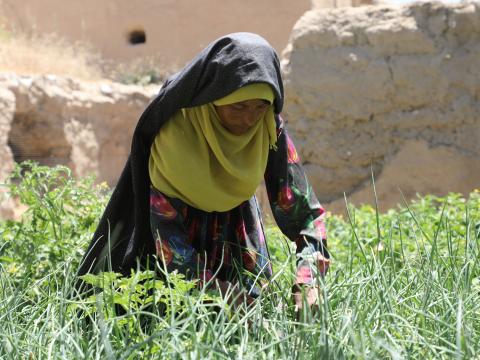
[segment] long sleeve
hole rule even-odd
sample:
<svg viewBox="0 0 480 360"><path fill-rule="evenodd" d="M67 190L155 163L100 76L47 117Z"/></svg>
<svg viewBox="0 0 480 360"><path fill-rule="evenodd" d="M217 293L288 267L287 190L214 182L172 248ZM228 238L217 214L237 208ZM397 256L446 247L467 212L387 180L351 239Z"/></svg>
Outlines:
<svg viewBox="0 0 480 360"><path fill-rule="evenodd" d="M301 165L300 159L292 141L287 132L283 119L278 115L277 120L277 148L270 151L265 177L265 182L270 204L275 221L282 232L292 241L296 243L297 265L296 284L313 284L316 277L316 268L313 264L313 255L319 251L325 258L329 258L327 247L325 221L325 211L318 201Z"/></svg>
<svg viewBox="0 0 480 360"><path fill-rule="evenodd" d="M158 191L151 189L150 196L150 220L152 233L155 243L157 256L164 264L168 272L176 270L180 273L184 274L188 279L198 279L200 285L210 280L213 276L213 272L207 268L204 257L189 243L189 229L185 227L182 205L172 203L168 198Z"/></svg>

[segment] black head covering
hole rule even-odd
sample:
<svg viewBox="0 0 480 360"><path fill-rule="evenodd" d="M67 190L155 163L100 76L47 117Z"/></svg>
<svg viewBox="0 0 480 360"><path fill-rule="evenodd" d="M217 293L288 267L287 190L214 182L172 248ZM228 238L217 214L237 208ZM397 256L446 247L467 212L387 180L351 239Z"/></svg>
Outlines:
<svg viewBox="0 0 480 360"><path fill-rule="evenodd" d="M268 83L272 88L275 95L274 107L276 115L282 111L284 97L279 60L275 51L264 38L252 33L235 33L224 36L213 42L193 59L191 63L167 80L157 95L142 114L135 129L132 141L131 152L117 185L106 208L78 272L79 276L91 272L98 272L106 269L127 274L136 264L136 258L142 259L155 252L155 244L150 230L149 193L150 182L148 170L148 163L151 144L163 124L182 108L202 105L221 98L246 85L259 82Z"/></svg>

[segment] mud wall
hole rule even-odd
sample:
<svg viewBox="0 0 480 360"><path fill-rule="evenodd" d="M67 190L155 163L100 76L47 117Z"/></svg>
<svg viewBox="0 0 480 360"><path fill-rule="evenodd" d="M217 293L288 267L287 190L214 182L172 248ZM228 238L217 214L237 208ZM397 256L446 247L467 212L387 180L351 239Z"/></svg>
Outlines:
<svg viewBox="0 0 480 360"><path fill-rule="evenodd" d="M285 108L289 125L300 151L303 161L319 197L325 202L342 199L344 191L355 202L372 201L371 172L377 179L377 189L381 205L386 208L402 201L401 189L408 199L418 193L432 193L442 195L450 191L467 193L480 186L480 13L479 3L470 2L457 5L443 5L439 3L420 3L404 7L373 6L309 11L295 25L283 64L287 97Z"/></svg>
<svg viewBox="0 0 480 360"><path fill-rule="evenodd" d="M183 66L187 62L210 42L222 35L233 32L244 31L255 32L265 37L280 52L285 48L293 25L304 12L310 9L310 0L248 0L236 1L214 0L144 0L136 1L126 0L104 1L91 0L75 1L53 0L0 0L0 24L5 23L7 27L37 34L56 33L70 41L81 41L89 43L107 60L123 63L154 55L160 62L158 66L167 68ZM145 41L132 45L130 37L135 31L144 32Z"/></svg>
<svg viewBox="0 0 480 360"><path fill-rule="evenodd" d="M33 159L44 165L62 164L71 167L75 175L82 176L93 174L101 181L106 181L112 185L115 184L129 153L132 133L139 117L150 100L158 90L158 86L145 87L106 83L88 83L51 75L34 77L19 76L11 74L2 74L0 80L0 179L4 179L12 169L14 161Z"/></svg>

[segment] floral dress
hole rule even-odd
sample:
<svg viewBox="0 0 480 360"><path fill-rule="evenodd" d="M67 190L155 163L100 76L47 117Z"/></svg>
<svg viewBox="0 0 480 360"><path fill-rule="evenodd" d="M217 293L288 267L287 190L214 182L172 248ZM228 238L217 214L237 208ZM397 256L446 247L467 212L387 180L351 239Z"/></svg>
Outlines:
<svg viewBox="0 0 480 360"><path fill-rule="evenodd" d="M156 246L157 255L169 272L176 270L191 279L198 279L200 284L209 281L214 277L224 281L237 282L248 290L250 295L254 297L259 296L259 287L273 275L265 238L260 208L255 196L227 212L207 212L191 207L180 200L166 196L152 186L150 192L150 217L151 229ZM292 241L296 243L297 251L297 284L312 284L315 280L315 268L309 255L316 251L321 252L325 257L329 257L326 245L325 212L316 197L301 166L299 157L292 141L288 135L282 118L277 116L277 149L270 151L264 178L269 200L274 218L281 231Z"/></svg>

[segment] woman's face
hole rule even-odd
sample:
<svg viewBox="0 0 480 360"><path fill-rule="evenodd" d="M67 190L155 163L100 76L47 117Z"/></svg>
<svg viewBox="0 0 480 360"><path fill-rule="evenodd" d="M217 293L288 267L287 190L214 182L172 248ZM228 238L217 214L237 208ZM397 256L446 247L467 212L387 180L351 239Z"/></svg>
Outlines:
<svg viewBox="0 0 480 360"><path fill-rule="evenodd" d="M217 112L219 116L221 124L230 132L235 135L241 135L245 133L260 120L271 105L268 101L260 99L253 99L226 105L215 106Z"/></svg>

